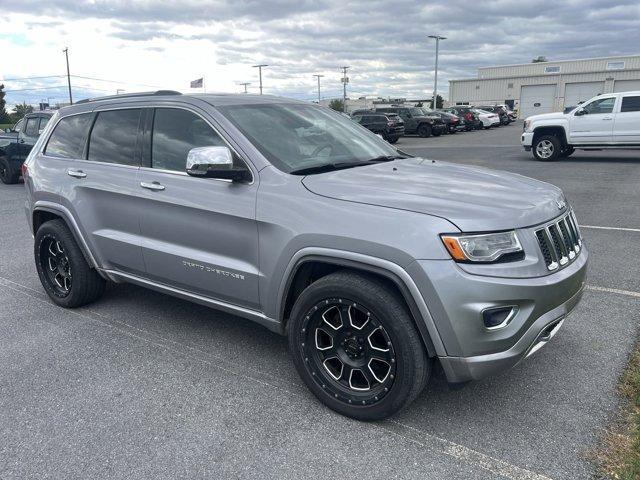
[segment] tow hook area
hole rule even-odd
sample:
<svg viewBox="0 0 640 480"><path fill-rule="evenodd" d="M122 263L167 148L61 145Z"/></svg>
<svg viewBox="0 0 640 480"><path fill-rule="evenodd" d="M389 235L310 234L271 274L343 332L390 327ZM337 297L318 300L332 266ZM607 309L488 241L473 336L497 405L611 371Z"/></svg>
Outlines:
<svg viewBox="0 0 640 480"><path fill-rule="evenodd" d="M562 317L547 325L540 333L530 348L525 358L527 358L532 355L545 345L549 341L552 339L561 327L566 317Z"/></svg>

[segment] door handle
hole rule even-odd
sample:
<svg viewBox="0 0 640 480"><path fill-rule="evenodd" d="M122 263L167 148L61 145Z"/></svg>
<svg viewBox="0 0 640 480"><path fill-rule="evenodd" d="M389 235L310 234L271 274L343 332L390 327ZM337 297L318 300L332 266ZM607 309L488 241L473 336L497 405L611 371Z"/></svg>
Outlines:
<svg viewBox="0 0 640 480"><path fill-rule="evenodd" d="M67 174L72 177L79 178L79 179L88 177L86 176L88 175L81 170L75 170L69 169L68 171L67 169Z"/></svg>
<svg viewBox="0 0 640 480"><path fill-rule="evenodd" d="M165 186L157 182L141 182L140 185L143 189L144 188L154 191L161 191L165 190Z"/></svg>

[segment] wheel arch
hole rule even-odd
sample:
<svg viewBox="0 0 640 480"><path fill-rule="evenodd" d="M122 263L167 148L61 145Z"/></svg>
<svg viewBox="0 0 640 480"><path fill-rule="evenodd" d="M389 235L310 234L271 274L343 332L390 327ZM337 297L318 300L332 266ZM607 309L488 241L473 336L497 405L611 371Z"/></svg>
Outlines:
<svg viewBox="0 0 640 480"><path fill-rule="evenodd" d="M565 146L567 145L567 138L565 128L561 126L539 126L534 129L533 141L534 143L538 137L545 135L552 135L557 136L560 140L562 145Z"/></svg>
<svg viewBox="0 0 640 480"><path fill-rule="evenodd" d="M329 254L314 253L302 256L294 261L288 271L281 294L277 311L278 317L283 326L283 331L286 331L290 313L296 299L305 288L321 278L334 272L348 270L375 278L396 292L405 303L413 321L420 334L422 342L429 356L433 357L444 353L444 348L429 312L421 297L416 301L417 289L406 272L396 265L392 270L387 266L369 262L363 259L346 258L345 256L333 256ZM378 260L384 263L388 261Z"/></svg>
<svg viewBox="0 0 640 480"><path fill-rule="evenodd" d="M65 207L47 202L43 202L35 205L32 212L31 225L34 236L41 225L48 221L59 219L63 221L69 229L81 250L85 259L90 266L95 269L103 276L96 260L88 246L78 226L70 212Z"/></svg>

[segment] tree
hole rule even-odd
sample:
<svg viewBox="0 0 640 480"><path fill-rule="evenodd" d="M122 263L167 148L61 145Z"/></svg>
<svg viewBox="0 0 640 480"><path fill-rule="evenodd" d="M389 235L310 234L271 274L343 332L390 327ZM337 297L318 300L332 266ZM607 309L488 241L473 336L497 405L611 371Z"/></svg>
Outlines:
<svg viewBox="0 0 640 480"><path fill-rule="evenodd" d="M437 95L436 100L436 109L440 109L443 108L443 103L444 101L441 95Z"/></svg>
<svg viewBox="0 0 640 480"><path fill-rule="evenodd" d="M541 63L548 62L546 56L539 56L533 59L532 58L532 63Z"/></svg>
<svg viewBox="0 0 640 480"><path fill-rule="evenodd" d="M6 104L5 97L6 93L4 91L4 84L0 84L0 124L7 124L12 122L6 110Z"/></svg>
<svg viewBox="0 0 640 480"><path fill-rule="evenodd" d="M16 122L23 118L26 114L34 112L33 106L26 104L26 101L21 104L16 104L11 115L12 122Z"/></svg>
<svg viewBox="0 0 640 480"><path fill-rule="evenodd" d="M343 100L339 99L334 99L330 101L329 106L330 108L339 112L343 112L344 110L344 105Z"/></svg>

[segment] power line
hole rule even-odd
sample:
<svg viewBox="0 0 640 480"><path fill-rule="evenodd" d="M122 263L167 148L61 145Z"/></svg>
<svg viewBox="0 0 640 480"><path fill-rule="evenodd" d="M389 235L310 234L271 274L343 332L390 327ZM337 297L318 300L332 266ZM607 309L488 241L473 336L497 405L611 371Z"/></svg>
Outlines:
<svg viewBox="0 0 640 480"><path fill-rule="evenodd" d="M39 79L54 78L62 78L66 76L67 75L52 75L50 76L42 76L28 77L20 78L4 79L0 79L0 82L22 81Z"/></svg>

